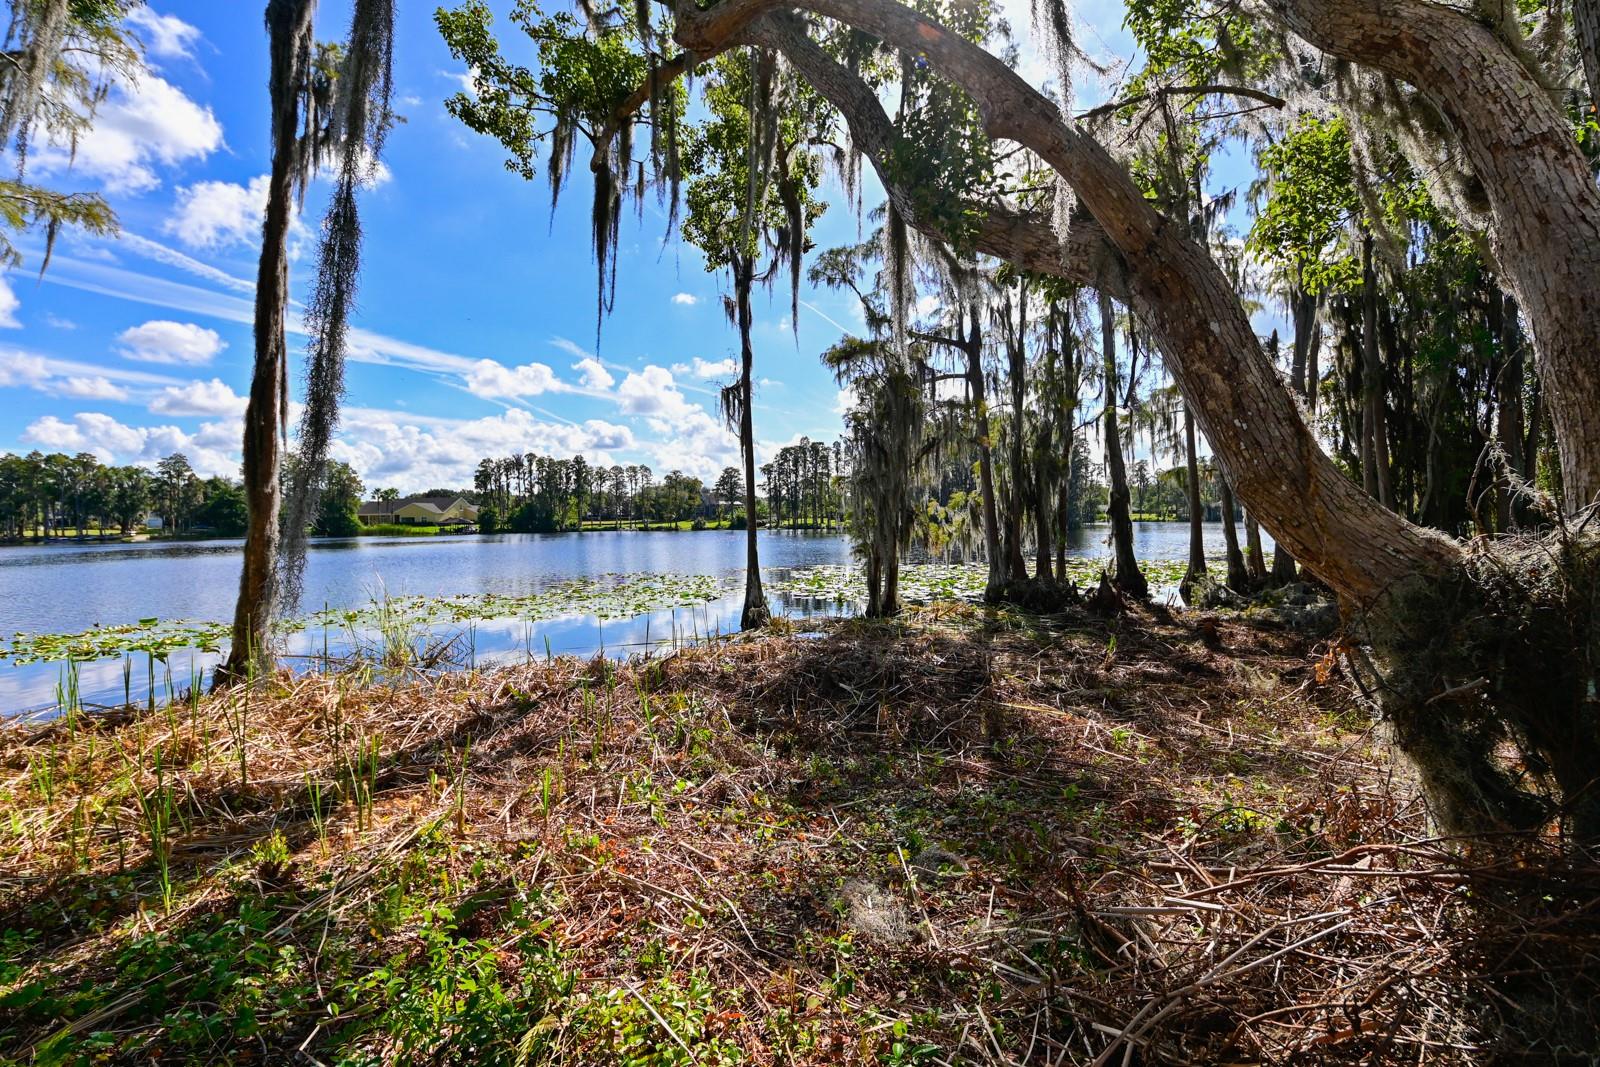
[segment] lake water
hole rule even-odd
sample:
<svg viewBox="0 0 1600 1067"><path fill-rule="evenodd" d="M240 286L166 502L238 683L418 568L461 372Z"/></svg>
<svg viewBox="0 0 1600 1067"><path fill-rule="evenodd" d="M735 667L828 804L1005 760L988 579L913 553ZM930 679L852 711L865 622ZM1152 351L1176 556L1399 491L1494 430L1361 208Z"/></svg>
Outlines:
<svg viewBox="0 0 1600 1067"><path fill-rule="evenodd" d="M592 531L580 534L313 539L306 568L303 606L308 612L322 608L362 608L383 596L530 595L571 579L608 575L711 575L728 581L730 593L691 609L650 612L631 619L604 621L580 613L544 620L506 619L474 624L471 655L478 664L517 655L619 653L738 628L745 535L738 531L658 532ZM241 541L126 544L67 543L0 548L0 633L77 633L93 626L126 624L152 617L209 621L231 619L238 585ZM841 536L763 530L759 541L764 576L778 578L795 569L852 563L849 545ZM51 706L64 669L57 662L17 666L0 664L0 713ZM126 682L120 658L78 665L77 684L86 703L121 703ZM1136 549L1141 559L1179 559L1187 556L1187 526L1180 523L1135 523ZM183 653L156 667L160 697L168 666L179 690L214 664L215 656ZM773 610L795 616L848 613L852 606L775 595ZM1069 553L1077 557L1105 557L1107 527L1091 526L1075 531ZM287 654L310 659L320 653L328 634L309 629L288 639ZM132 682L136 700L147 694L149 665L140 656ZM1207 555L1221 554L1223 544L1220 524L1207 524Z"/></svg>

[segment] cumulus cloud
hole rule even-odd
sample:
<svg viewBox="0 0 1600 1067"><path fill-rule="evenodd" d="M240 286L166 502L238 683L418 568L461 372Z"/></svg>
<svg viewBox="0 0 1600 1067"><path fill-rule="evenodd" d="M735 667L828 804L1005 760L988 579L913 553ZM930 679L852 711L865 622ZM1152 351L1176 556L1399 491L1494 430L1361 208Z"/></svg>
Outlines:
<svg viewBox="0 0 1600 1067"><path fill-rule="evenodd" d="M50 378L50 371L46 362L43 358L20 352L10 351L0 351L0 387L39 387Z"/></svg>
<svg viewBox="0 0 1600 1067"><path fill-rule="evenodd" d="M262 220L269 193L269 176L263 175L251 179L247 185L218 181L204 181L179 188L175 209L163 225L164 231L177 237L180 242L192 248L215 249L237 244L254 245L260 238Z"/></svg>
<svg viewBox="0 0 1600 1067"><path fill-rule="evenodd" d="M686 306L691 306L695 305L699 302L699 298L692 294L685 292L679 292L672 297L672 301L675 305Z"/></svg>
<svg viewBox="0 0 1600 1067"><path fill-rule="evenodd" d="M629 372L617 390L619 406L625 414L656 416L671 419L683 418L701 410L688 402L677 388L671 372L666 368L649 364L641 371Z"/></svg>
<svg viewBox="0 0 1600 1067"><path fill-rule="evenodd" d="M126 401L130 395L126 389L115 384L102 374L88 376L69 376L52 385L52 391L62 395L76 398L119 401Z"/></svg>
<svg viewBox="0 0 1600 1067"><path fill-rule="evenodd" d="M245 398L235 394L229 386L218 378L207 381L194 381L182 386L170 386L161 390L148 406L152 413L173 416L243 416L247 402Z"/></svg>
<svg viewBox="0 0 1600 1067"><path fill-rule="evenodd" d="M210 108L199 105L163 78L148 72L133 83L118 80L108 100L99 107L94 124L78 138L74 151L63 145L49 145L33 157L36 170L48 175L70 170L100 181L109 193L136 193L151 190L162 183L156 167L172 167L205 158L223 145L223 128Z"/></svg>
<svg viewBox="0 0 1600 1067"><path fill-rule="evenodd" d="M586 388L597 390L607 390L616 382L614 376L595 358L587 356L572 365L572 369L579 371L582 385Z"/></svg>
<svg viewBox="0 0 1600 1067"><path fill-rule="evenodd" d="M7 328L21 328L22 324L17 317L16 313L20 306L20 301L6 279L0 276L0 327Z"/></svg>
<svg viewBox="0 0 1600 1067"><path fill-rule="evenodd" d="M153 320L124 331L119 335L120 354L131 360L156 363L198 365L209 363L226 345L217 332L191 323L181 323L169 320Z"/></svg>
<svg viewBox="0 0 1600 1067"><path fill-rule="evenodd" d="M403 412L356 408L344 412L344 429L331 450L334 457L351 464L367 483L424 488L431 486L470 486L477 462L484 456L531 452L560 456L584 455L592 464L611 465L610 451L632 449L637 444L630 428L596 419L577 425L540 420L526 410L513 408L501 414L473 420L434 418Z"/></svg>
<svg viewBox="0 0 1600 1067"><path fill-rule="evenodd" d="M695 376L704 379L718 379L727 378L738 373L738 369L733 359L729 357L719 361L712 362L696 357L693 361L692 369Z"/></svg>
<svg viewBox="0 0 1600 1067"><path fill-rule="evenodd" d="M559 388L560 384L549 365L535 362L512 368L492 360L484 359L476 362L465 376L466 388L473 394L486 399L536 396Z"/></svg>
<svg viewBox="0 0 1600 1067"><path fill-rule="evenodd" d="M51 414L29 423L21 439L46 449L73 452L89 452L106 464L152 464L175 452L183 452L201 477L219 475L238 476L238 462L236 452L242 436L238 424L205 424L198 433L190 434L175 426L136 427L127 425L104 413L80 412L65 420Z"/></svg>
<svg viewBox="0 0 1600 1067"><path fill-rule="evenodd" d="M127 21L141 31L140 35L146 43L148 54L162 58L194 58L193 47L202 37L200 30L175 16L158 14L148 6L138 6L128 13Z"/></svg>
<svg viewBox="0 0 1600 1067"><path fill-rule="evenodd" d="M663 435L660 439L641 443L640 447L653 458L656 469L662 472L678 469L709 484L725 467L737 464L740 459L737 441L721 421L700 408L692 406L688 413L673 419L652 418L648 420L653 430Z"/></svg>

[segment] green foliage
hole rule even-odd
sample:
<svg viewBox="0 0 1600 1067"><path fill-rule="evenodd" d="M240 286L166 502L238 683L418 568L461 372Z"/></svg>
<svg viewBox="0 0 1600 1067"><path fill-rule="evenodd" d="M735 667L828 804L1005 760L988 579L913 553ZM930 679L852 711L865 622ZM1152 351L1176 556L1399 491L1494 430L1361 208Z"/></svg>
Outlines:
<svg viewBox="0 0 1600 1067"><path fill-rule="evenodd" d="M1268 39L1235 8L1198 3L1194 0L1144 0L1127 6L1124 24L1146 54L1146 64L1129 86L1129 94L1147 91L1154 85L1175 83L1206 84L1218 81L1221 75L1230 74L1246 79L1258 78L1268 71L1272 59ZM1198 106L1198 99L1192 99L1187 106Z"/></svg>
<svg viewBox="0 0 1600 1067"><path fill-rule="evenodd" d="M319 535L337 537L359 536L363 528L357 516L364 487L358 475L349 465L340 461L330 461L326 466L323 485L319 498L313 529Z"/></svg>
<svg viewBox="0 0 1600 1067"><path fill-rule="evenodd" d="M916 215L931 220L941 236L958 250L968 250L985 215L978 205L992 197L996 178L996 160L993 143L983 131L977 105L964 91L941 79L914 82L918 91L896 118L894 139L885 167L891 181L910 189Z"/></svg>
<svg viewBox="0 0 1600 1067"><path fill-rule="evenodd" d="M776 110L772 173L752 187L750 133L759 123L752 119L751 102L758 97L753 54L742 51L724 54L712 63L701 95L710 117L685 133L684 166L691 176L686 192L687 211L682 236L704 252L708 271L730 267L735 256L756 258L767 235L792 230L802 252L810 247L804 235L827 206L815 197L821 175L816 157L804 148L826 128L826 111L814 93L795 85L782 86L789 98L758 103L758 111Z"/></svg>
<svg viewBox="0 0 1600 1067"><path fill-rule="evenodd" d="M195 512L195 521L198 525L207 526L220 535L232 537L243 535L248 521L248 508L242 488L226 479L217 478L206 480L204 501Z"/></svg>
<svg viewBox="0 0 1600 1067"><path fill-rule="evenodd" d="M532 180L540 144L547 141L564 153L568 143L555 130L559 123L576 123L591 139L611 121L614 109L645 80L649 62L630 47L626 23L591 37L571 13L563 11L547 16L533 0L518 0L509 19L536 45L539 63L535 69L507 60L493 31L493 15L485 0L468 0L455 9L439 8L434 19L452 55L475 71L475 94L457 93L446 101L447 110L472 130L495 138L509 151L506 168ZM663 87L665 106L679 107L672 89Z"/></svg>
<svg viewBox="0 0 1600 1067"><path fill-rule="evenodd" d="M1342 238L1361 208L1353 179L1348 132L1342 118L1324 119L1307 115L1298 120L1281 140L1262 151L1259 162L1271 177L1270 192L1246 241L1250 249L1295 275L1301 288L1311 293L1345 290L1360 284L1360 264Z"/></svg>

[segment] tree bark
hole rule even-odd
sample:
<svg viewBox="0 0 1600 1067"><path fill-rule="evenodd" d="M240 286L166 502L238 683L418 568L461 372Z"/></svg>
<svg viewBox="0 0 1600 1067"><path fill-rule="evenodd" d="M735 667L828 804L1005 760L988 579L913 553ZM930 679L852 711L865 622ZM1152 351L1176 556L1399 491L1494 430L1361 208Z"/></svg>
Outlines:
<svg viewBox="0 0 1600 1067"><path fill-rule="evenodd" d="M1576 511L1600 495L1600 320L1600 302L1592 298L1600 277L1600 194L1560 102L1489 25L1461 10L1425 0L1268 0L1290 29L1321 50L1411 84L1450 121L1489 203L1489 242L1503 277L1529 321L1534 342L1535 367L1544 383L1559 448L1567 511Z"/></svg>
<svg viewBox="0 0 1600 1067"><path fill-rule="evenodd" d="M770 622L770 610L762 589L758 548L758 533L752 403L752 382L753 350L751 339L752 313L750 299L754 269L754 259L741 255L734 258L736 307L741 349L739 434L745 481L746 535L746 581L745 598L741 615L741 629L757 629Z"/></svg>
<svg viewBox="0 0 1600 1067"><path fill-rule="evenodd" d="M254 325L254 364L243 438L243 477L248 515L240 585L228 657L213 676L215 686L245 680L270 670L272 660L270 640L275 606L276 574L280 529L282 451L286 443L288 399L285 315L289 295L287 237L291 224L298 157L300 50L310 32L315 0L270 0L265 13L269 37L272 158L256 290Z"/></svg>
<svg viewBox="0 0 1600 1067"><path fill-rule="evenodd" d="M982 336L978 313L974 307L962 350L966 361L965 371L972 404L979 464L979 479L982 502L987 573L985 601L993 604L1001 598L1005 584L998 523L998 513L994 482L990 420L982 362Z"/></svg>
<svg viewBox="0 0 1600 1067"><path fill-rule="evenodd" d="M1363 453L1369 467L1372 484L1369 488L1386 508L1395 509L1387 439L1386 398L1385 377L1379 353L1377 320L1378 288L1373 259L1373 237L1366 233L1363 242L1362 341L1363 371L1363 430L1366 441Z"/></svg>
<svg viewBox="0 0 1600 1067"><path fill-rule="evenodd" d="M1235 514L1235 502L1231 488L1225 478L1219 478L1220 488L1223 530L1226 549L1227 585L1237 591L1247 590L1250 584L1250 577L1244 557L1240 550Z"/></svg>
<svg viewBox="0 0 1600 1067"><path fill-rule="evenodd" d="M1003 530L1003 539L1008 581L1023 582L1027 580L1027 568L1022 549L1022 511L1028 483L1023 436L1025 428L1027 293L1026 282L1018 281L1017 322L1011 322L1009 296L1005 308L1005 335L1010 391L1011 421L1008 452L1009 478Z"/></svg>
<svg viewBox="0 0 1600 1067"><path fill-rule="evenodd" d="M1574 0L1572 11L1574 27L1582 62L1591 105L1600 106L1600 0Z"/></svg>
<svg viewBox="0 0 1600 1067"><path fill-rule="evenodd" d="M1186 403L1184 409L1184 425L1186 456L1186 490L1189 513L1189 556L1187 569L1180 586L1180 592L1186 603L1192 603L1193 586L1207 573L1203 536L1203 504L1200 490L1197 451L1193 414Z"/></svg>
<svg viewBox="0 0 1600 1067"><path fill-rule="evenodd" d="M1503 361L1496 387L1496 436L1506 470L1499 471L1497 479L1497 531L1504 533L1513 528L1518 518L1510 476L1525 480L1531 476L1524 468L1523 354L1515 304L1502 294L1499 303L1500 327L1498 339Z"/></svg>
<svg viewBox="0 0 1600 1067"><path fill-rule="evenodd" d="M1267 577L1264 554L1259 525L1253 514L1246 510L1245 515L1246 541L1246 564L1250 580L1254 583L1264 583ZM1231 485L1229 491L1231 495Z"/></svg>
<svg viewBox="0 0 1600 1067"><path fill-rule="evenodd" d="M1113 306L1110 298L1103 290L1099 295L1105 400L1103 422L1103 429L1109 484L1108 516L1112 528L1113 560L1112 580L1115 587L1126 594L1140 598L1148 597L1148 585L1134 553L1129 490L1121 442L1117 399L1120 387L1115 346L1116 330Z"/></svg>

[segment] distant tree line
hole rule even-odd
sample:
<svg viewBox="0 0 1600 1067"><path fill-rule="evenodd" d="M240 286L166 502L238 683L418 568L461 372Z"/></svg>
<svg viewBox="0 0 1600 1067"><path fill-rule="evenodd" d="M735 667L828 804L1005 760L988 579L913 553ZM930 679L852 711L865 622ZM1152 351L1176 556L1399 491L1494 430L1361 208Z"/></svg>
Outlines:
<svg viewBox="0 0 1600 1067"><path fill-rule="evenodd" d="M162 534L174 536L202 532L223 536L242 536L247 522L246 504L241 482L224 476L199 477L181 451L161 459L153 469L135 465L107 466L91 453L66 454L33 452L26 455L0 454L0 539L16 541L65 537L125 537L144 529L148 518L159 517ZM311 530L318 534L348 537L360 531L356 514L363 488L360 478L347 464L330 460Z"/></svg>
<svg viewBox="0 0 1600 1067"><path fill-rule="evenodd" d="M476 467L473 492L466 494L479 505L479 523L484 532L555 532L580 529L587 523L624 528L645 524L703 520L714 515L700 480L673 469L658 483L646 465L594 466L581 455L565 459L529 453L498 458L483 458Z"/></svg>

